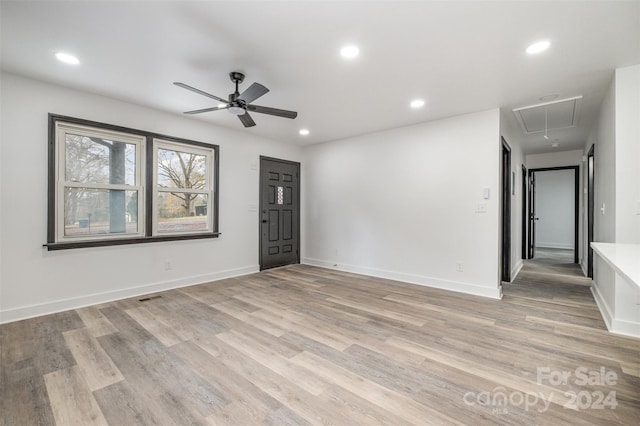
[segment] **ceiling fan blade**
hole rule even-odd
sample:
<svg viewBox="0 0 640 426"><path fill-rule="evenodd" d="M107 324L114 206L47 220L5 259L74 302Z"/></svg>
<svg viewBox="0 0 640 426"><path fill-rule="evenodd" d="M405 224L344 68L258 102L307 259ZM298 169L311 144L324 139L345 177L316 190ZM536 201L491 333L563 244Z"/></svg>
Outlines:
<svg viewBox="0 0 640 426"><path fill-rule="evenodd" d="M252 127L256 125L256 124L248 112L244 112L246 113L242 115L238 115L238 117L244 126L245 127Z"/></svg>
<svg viewBox="0 0 640 426"><path fill-rule="evenodd" d="M223 106L225 107L212 107L203 109L188 111L184 112L184 114L196 114L213 111L220 110L228 109L228 106Z"/></svg>
<svg viewBox="0 0 640 426"><path fill-rule="evenodd" d="M254 82L253 84L246 89L243 93L239 95L238 99L243 101L247 103L251 103L251 102L269 92L269 89L262 85Z"/></svg>
<svg viewBox="0 0 640 426"><path fill-rule="evenodd" d="M267 107L255 105L247 105L247 109L253 112L255 112L272 115L280 117L288 118L293 119L297 117L297 112Z"/></svg>
<svg viewBox="0 0 640 426"><path fill-rule="evenodd" d="M174 82L173 84L180 87L194 92L199 94L216 100L225 103L229 103L229 101L203 91L193 87L180 82Z"/></svg>

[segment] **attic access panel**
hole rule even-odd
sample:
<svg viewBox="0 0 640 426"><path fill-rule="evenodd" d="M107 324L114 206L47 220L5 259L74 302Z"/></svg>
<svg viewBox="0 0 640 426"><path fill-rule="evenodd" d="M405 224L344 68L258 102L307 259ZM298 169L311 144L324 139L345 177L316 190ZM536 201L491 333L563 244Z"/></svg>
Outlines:
<svg viewBox="0 0 640 426"><path fill-rule="evenodd" d="M573 127L577 126L580 104L583 96L581 96L549 102L513 109L516 118L524 134L531 134L545 131L545 112L546 110L547 130L554 130Z"/></svg>

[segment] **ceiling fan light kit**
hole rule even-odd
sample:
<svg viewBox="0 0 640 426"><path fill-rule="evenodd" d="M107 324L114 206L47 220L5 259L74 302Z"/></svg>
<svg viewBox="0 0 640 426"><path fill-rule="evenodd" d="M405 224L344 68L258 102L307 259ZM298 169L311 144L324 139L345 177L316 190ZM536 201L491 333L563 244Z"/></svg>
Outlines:
<svg viewBox="0 0 640 426"><path fill-rule="evenodd" d="M198 110L186 111L185 114L197 114L226 109L232 114L237 116L245 127L252 127L256 125L248 111L277 116L292 119L297 118L297 112L255 105L250 103L269 92L269 89L258 83L254 83L240 94L238 85L244 81L245 75L240 72L234 71L229 74L231 81L235 83L235 92L228 95L228 100L221 98L180 82L173 82L177 86L183 88L215 100L219 102L217 106Z"/></svg>

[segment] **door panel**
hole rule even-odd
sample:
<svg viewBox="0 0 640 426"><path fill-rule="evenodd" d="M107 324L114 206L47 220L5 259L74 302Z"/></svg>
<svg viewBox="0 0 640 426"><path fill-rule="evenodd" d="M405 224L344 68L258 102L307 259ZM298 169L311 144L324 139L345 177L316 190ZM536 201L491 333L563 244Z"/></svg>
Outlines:
<svg viewBox="0 0 640 426"><path fill-rule="evenodd" d="M260 266L261 270L289 264L299 263L299 163L265 157L261 157L260 170L261 181L260 186Z"/></svg>

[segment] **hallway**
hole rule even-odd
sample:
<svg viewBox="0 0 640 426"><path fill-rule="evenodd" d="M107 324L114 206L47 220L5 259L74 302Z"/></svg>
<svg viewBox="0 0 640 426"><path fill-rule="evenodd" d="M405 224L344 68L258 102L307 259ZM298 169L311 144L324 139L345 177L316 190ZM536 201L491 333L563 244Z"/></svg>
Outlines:
<svg viewBox="0 0 640 426"><path fill-rule="evenodd" d="M528 283L538 285L549 285L553 286L554 282L579 285L589 287L592 280L585 276L579 265L573 262L574 257L573 250L550 248L536 248L534 259L526 260L522 269L514 281L514 283L521 284Z"/></svg>

